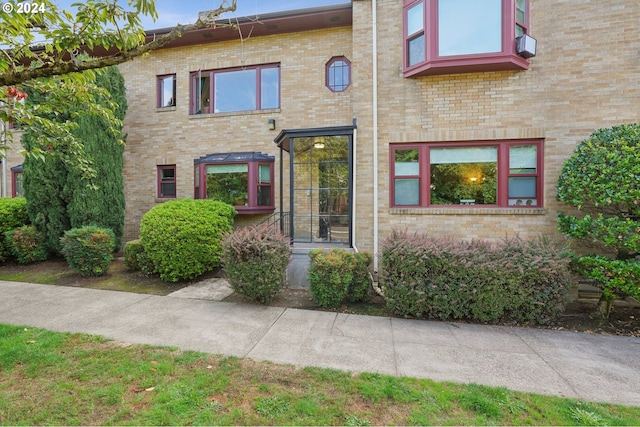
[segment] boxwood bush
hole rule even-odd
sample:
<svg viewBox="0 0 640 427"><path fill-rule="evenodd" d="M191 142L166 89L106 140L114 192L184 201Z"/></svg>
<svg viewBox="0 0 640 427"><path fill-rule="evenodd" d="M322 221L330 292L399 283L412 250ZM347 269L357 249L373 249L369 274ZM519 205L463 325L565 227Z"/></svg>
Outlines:
<svg viewBox="0 0 640 427"><path fill-rule="evenodd" d="M115 246L115 234L109 229L92 226L85 226L80 228L76 228L66 231L61 239L62 252L70 268L78 272L83 276L101 276L107 272L113 257L113 253Z"/></svg>
<svg viewBox="0 0 640 427"><path fill-rule="evenodd" d="M281 290L286 284L286 270L291 253L291 249L289 239L269 226L259 226L245 227L237 229L225 237L222 248L222 261L230 286L237 292L246 296L251 300L268 304Z"/></svg>
<svg viewBox="0 0 640 427"><path fill-rule="evenodd" d="M124 262L126 267L131 270L136 271L140 270L148 274L153 274L155 270L153 264L146 253L139 239L136 239L132 241L126 242L124 248Z"/></svg>
<svg viewBox="0 0 640 427"><path fill-rule="evenodd" d="M32 225L26 225L16 229L5 233L6 239L6 244L10 251L16 258L19 263L24 264L40 261L44 261L49 257L44 235L40 232Z"/></svg>
<svg viewBox="0 0 640 427"><path fill-rule="evenodd" d="M0 198L0 262L4 261L7 256L11 254L6 244L4 236L6 232L11 231L17 228L21 227L30 223L29 220L26 208L26 199L22 198Z"/></svg>
<svg viewBox="0 0 640 427"><path fill-rule="evenodd" d="M506 239L495 245L480 241L466 242L440 238L432 238L425 235L395 231L382 242L380 280L389 309L396 314L408 317L450 319L465 319L483 322L502 322L506 321L536 324L544 324L555 318L563 311L572 281L569 268L570 260L569 253L563 247L543 239L527 241L518 238Z"/></svg>
<svg viewBox="0 0 640 427"><path fill-rule="evenodd" d="M234 207L218 201L205 200L181 199L169 201L154 207L142 217L140 229L140 240L146 254L153 265L154 271L158 273L163 280L170 282L192 279L221 265L222 244L223 236L233 230L233 219L236 213Z"/></svg>

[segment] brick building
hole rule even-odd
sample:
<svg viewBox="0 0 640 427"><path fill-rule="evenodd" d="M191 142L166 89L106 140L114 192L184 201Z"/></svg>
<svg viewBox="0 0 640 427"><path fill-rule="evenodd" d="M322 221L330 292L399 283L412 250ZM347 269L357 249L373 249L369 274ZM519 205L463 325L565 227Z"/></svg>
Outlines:
<svg viewBox="0 0 640 427"><path fill-rule="evenodd" d="M559 203L555 200L555 184L562 164L579 142L596 129L640 120L640 4L635 0L569 1L557 0L356 0L343 4L239 19L237 28L222 27L192 32L167 47L119 66L125 77L129 107L125 121L126 240L136 238L141 215L157 204L174 197L223 198L236 206L238 226L286 215L286 226L297 246L336 244L376 252L378 242L396 227L463 239L554 234ZM20 162L9 157L10 166Z"/></svg>

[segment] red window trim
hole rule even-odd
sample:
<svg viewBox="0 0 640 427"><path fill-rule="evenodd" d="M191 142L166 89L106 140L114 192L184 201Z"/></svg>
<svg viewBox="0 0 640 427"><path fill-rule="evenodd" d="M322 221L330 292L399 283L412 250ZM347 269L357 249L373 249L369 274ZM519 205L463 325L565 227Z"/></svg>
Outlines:
<svg viewBox="0 0 640 427"><path fill-rule="evenodd" d="M11 185L11 190L12 198L19 197L24 197L24 193L23 195L17 195L16 180L17 176L20 175L22 176L23 171L11 171L12 178ZM23 192L24 190L24 183L23 185Z"/></svg>
<svg viewBox="0 0 640 427"><path fill-rule="evenodd" d="M239 161L235 162L223 162L207 163L205 162L195 165L194 174L194 183L195 181L195 169L199 169L199 182L195 182L195 199L206 199L206 166L211 165L248 164L248 175L247 179L248 183L247 196L248 201L247 206L233 206L239 214L258 214L273 213L275 209L275 199L274 180L275 176L274 169L274 163L261 161ZM259 165L269 165L270 169L270 194L271 205L267 206L259 206L257 193L258 186L266 186L268 185L259 183Z"/></svg>
<svg viewBox="0 0 640 427"><path fill-rule="evenodd" d="M177 89L176 87L177 83L176 74L174 73L172 74L168 74L160 75L156 76L157 85L156 87L157 93L157 97L156 108L168 108L176 106L176 99ZM173 77L173 96L172 100L173 102L171 106L163 105L163 100L162 95L163 91L163 87L162 83L164 79L169 77Z"/></svg>
<svg viewBox="0 0 640 427"><path fill-rule="evenodd" d="M516 0L502 0L502 51L491 53L460 55L441 57L437 55L438 45L438 0L404 0L403 7L403 68L405 77L476 72L514 70L528 70L530 61L520 56L515 53L516 37ZM424 6L424 27L422 31L425 37L425 61L409 66L408 41L416 37L420 31L407 36L407 10L422 1ZM527 35L529 31L530 1L526 0L526 22L522 25Z"/></svg>
<svg viewBox="0 0 640 427"><path fill-rule="evenodd" d="M274 108L280 108L281 98L281 70L280 63L270 63L264 64L240 67L233 67L220 69L196 71L190 73L190 114L193 115L197 113L196 109L197 89L195 82L198 75L204 76L208 75L210 79L209 92L209 100L210 109L215 103L214 99L215 91L215 75L219 73L248 70L256 70L256 110L242 110L245 111L256 111L263 110L261 97L262 93L261 86L261 70L276 68L278 71L278 106ZM233 112L223 112L217 113L212 111L204 114L224 114Z"/></svg>
<svg viewBox="0 0 640 427"><path fill-rule="evenodd" d="M350 87L351 83L351 63L349 59L344 56L334 56L326 63L325 68L325 84L327 88L333 92L344 92ZM348 81L344 88L339 90L334 89L334 83L330 82L329 75L330 75L329 71L332 65L338 61L342 61L346 63L348 70Z"/></svg>
<svg viewBox="0 0 640 427"><path fill-rule="evenodd" d="M390 208L488 208L507 208L511 209L520 208L540 208L544 206L544 186L543 182L544 174L543 166L544 162L544 144L542 139L511 140L471 141L463 141L406 143L390 143L389 155L390 168L389 177ZM498 171L497 204L493 205L482 204L474 205L430 205L430 167L429 148L476 147L482 146L498 146ZM406 176L395 176L395 150L402 149L415 149L419 149L419 205L395 205L395 187L394 182L396 178L407 178ZM537 176L536 189L538 204L529 206L508 206L508 177L530 177ZM521 145L535 145L537 149L537 174L509 174L509 147ZM413 176L408 176L408 178L416 178Z"/></svg>
<svg viewBox="0 0 640 427"><path fill-rule="evenodd" d="M177 197L177 174L176 165L162 165L157 167L157 197L160 198L173 199ZM174 184L176 187L176 194L172 196L167 196L162 194L162 184ZM174 177L173 181L162 181L162 170L174 170Z"/></svg>

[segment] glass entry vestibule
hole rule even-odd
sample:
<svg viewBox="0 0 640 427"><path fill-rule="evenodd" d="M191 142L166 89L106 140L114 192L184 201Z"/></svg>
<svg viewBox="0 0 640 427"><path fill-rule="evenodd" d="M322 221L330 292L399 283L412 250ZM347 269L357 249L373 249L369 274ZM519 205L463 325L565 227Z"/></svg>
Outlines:
<svg viewBox="0 0 640 427"><path fill-rule="evenodd" d="M282 150L289 152L289 195L290 235L294 243L333 244L351 247L352 211L352 151L353 127L340 127L287 131L282 131L276 142ZM281 212L287 209L281 196ZM286 181L281 175L281 182Z"/></svg>

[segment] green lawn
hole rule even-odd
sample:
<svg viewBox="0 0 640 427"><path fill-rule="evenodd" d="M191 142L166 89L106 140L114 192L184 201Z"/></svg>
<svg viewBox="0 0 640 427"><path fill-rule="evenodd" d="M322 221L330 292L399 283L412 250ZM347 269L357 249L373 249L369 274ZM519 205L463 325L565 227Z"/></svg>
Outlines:
<svg viewBox="0 0 640 427"><path fill-rule="evenodd" d="M129 345L89 335L56 333L40 329L0 325L0 425L345 425L634 425L640 423L640 407L625 407L523 393L476 385L462 385L374 374L352 374L329 369L302 368L158 347Z"/></svg>

